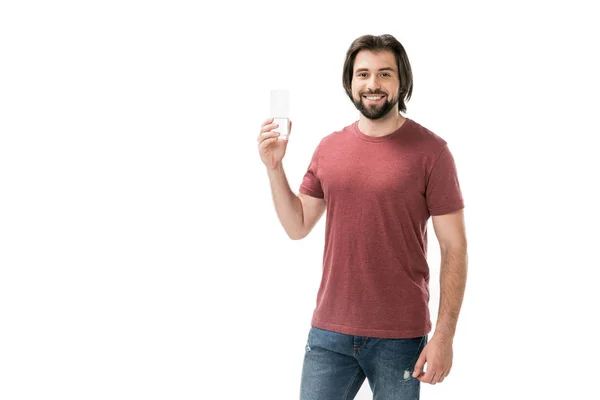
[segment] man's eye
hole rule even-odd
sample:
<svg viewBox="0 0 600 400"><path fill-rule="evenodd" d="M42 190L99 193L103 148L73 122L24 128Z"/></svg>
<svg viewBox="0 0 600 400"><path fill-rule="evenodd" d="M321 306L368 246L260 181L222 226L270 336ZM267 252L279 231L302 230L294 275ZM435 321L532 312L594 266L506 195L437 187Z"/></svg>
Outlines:
<svg viewBox="0 0 600 400"><path fill-rule="evenodd" d="M366 73L360 73L359 76L364 77L362 76L366 76Z"/></svg>
<svg viewBox="0 0 600 400"><path fill-rule="evenodd" d="M387 73L382 73L382 75L389 76L391 76Z"/></svg>

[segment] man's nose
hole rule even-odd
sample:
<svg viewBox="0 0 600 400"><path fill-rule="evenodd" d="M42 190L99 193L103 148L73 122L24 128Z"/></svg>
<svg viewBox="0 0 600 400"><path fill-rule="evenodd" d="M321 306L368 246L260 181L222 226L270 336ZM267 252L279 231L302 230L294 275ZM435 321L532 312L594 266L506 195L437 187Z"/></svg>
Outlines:
<svg viewBox="0 0 600 400"><path fill-rule="evenodd" d="M374 76L370 77L367 83L367 88L373 91L379 89L380 87L380 81L379 81L377 76L373 75Z"/></svg>

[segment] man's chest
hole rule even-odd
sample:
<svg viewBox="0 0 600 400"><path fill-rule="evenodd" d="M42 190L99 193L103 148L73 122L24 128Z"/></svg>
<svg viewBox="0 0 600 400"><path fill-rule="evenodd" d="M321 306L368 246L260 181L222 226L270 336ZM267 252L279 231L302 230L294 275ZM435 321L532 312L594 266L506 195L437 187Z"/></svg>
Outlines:
<svg viewBox="0 0 600 400"><path fill-rule="evenodd" d="M415 196L421 196L425 191L425 170L422 158L415 154L399 151L372 152L356 151L352 149L341 149L324 155L319 161L319 178L326 196L340 194L359 196L378 196L382 197Z"/></svg>

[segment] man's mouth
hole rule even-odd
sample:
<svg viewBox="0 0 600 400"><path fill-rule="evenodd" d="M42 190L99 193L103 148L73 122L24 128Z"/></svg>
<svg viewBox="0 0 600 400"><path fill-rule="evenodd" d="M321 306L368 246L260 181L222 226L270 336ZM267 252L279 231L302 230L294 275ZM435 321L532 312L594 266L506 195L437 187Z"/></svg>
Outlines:
<svg viewBox="0 0 600 400"><path fill-rule="evenodd" d="M369 101L370 102L375 103L382 100L385 96L383 95L363 95L362 97Z"/></svg>

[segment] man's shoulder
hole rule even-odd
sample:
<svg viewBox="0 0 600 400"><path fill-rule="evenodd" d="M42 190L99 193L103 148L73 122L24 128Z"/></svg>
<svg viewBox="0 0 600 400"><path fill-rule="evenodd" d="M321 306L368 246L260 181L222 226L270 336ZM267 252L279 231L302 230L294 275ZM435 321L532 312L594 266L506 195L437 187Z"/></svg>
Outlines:
<svg viewBox="0 0 600 400"><path fill-rule="evenodd" d="M339 145L340 141L347 140L349 138L356 123L355 121L339 129L329 133L324 136L320 140L319 146L326 147L332 145Z"/></svg>
<svg viewBox="0 0 600 400"><path fill-rule="evenodd" d="M436 149L444 148L447 144L446 140L436 133L427 127L420 123L414 120L410 119L411 124L410 126L411 130L411 134L415 140L421 141L429 147Z"/></svg>

